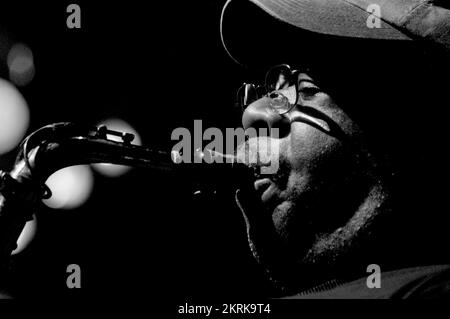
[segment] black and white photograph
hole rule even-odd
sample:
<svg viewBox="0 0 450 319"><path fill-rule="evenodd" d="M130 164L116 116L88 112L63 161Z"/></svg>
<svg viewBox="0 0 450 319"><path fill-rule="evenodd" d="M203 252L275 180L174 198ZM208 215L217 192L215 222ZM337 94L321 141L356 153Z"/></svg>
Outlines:
<svg viewBox="0 0 450 319"><path fill-rule="evenodd" d="M446 299L450 297L449 165L450 3L442 0L203 0L191 1L105 2L57 2L5 1L0 4L0 299L70 301L115 300L140 302L150 308L164 308L162 318L260 318L285 317L288 308L301 308L306 299Z"/></svg>

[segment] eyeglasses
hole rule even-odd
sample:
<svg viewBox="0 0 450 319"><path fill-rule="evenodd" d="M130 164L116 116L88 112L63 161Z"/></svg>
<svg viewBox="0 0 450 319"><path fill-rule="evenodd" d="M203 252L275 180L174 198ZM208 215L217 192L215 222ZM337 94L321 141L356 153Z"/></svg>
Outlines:
<svg viewBox="0 0 450 319"><path fill-rule="evenodd" d="M255 101L263 97L268 97L270 100L269 105L274 111L281 115L289 112L298 102L298 78L299 70L292 70L290 66L286 64L281 64L270 68L265 77L265 85L257 85L249 83L245 83L237 90L237 105L244 111L246 107Z"/></svg>

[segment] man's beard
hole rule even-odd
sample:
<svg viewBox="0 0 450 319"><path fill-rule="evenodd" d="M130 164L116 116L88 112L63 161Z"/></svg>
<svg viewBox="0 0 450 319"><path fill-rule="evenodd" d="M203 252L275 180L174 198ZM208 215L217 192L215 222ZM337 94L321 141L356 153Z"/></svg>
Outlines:
<svg viewBox="0 0 450 319"><path fill-rule="evenodd" d="M353 269L350 265L352 258L358 254L359 246L364 245L364 240L369 237L373 216L377 215L365 204L371 184L366 175L359 170L352 171L343 181L339 179L331 182L325 178L317 178L310 180L307 187L299 187L291 182L303 179L292 175L292 168L280 152L279 167L276 177L272 177L280 188L286 189L290 188L287 196L280 201L260 206L262 216L270 217L270 222L274 232L275 239L280 246L277 253L271 254L278 248L270 247L274 243L266 239L260 240L263 235L257 231L249 232L248 237L251 250L254 256L266 270L272 280L286 291L310 285L314 282L333 278ZM254 229L258 226L259 220L250 226Z"/></svg>
<svg viewBox="0 0 450 319"><path fill-rule="evenodd" d="M260 247L258 238L248 237L252 253L266 271L273 283L286 294L296 293L300 289L305 289L320 283L333 279L339 279L346 280L356 278L365 274L366 267L371 259L371 245L376 241L383 222L378 215L386 215L390 210L388 202L378 201L373 205L375 197L385 197L384 188L376 186L371 193L349 220L341 226L327 232L316 232L313 222L305 223L297 228L296 234L302 234L290 239L296 244L287 244L281 251L288 255L285 259L275 256L273 260L269 260L266 251L267 247ZM297 205L292 205L288 208L293 211L299 209ZM280 270L286 270L280 277ZM292 264L287 266L286 261Z"/></svg>

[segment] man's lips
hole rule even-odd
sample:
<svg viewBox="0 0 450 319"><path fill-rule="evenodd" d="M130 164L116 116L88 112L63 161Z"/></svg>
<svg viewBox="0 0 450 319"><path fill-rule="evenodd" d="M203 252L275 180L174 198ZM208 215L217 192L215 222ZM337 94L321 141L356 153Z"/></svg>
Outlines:
<svg viewBox="0 0 450 319"><path fill-rule="evenodd" d="M276 186L271 179L267 178L263 178L261 179L257 179L254 183L254 187L257 193L261 198L261 201L264 203L268 202L274 195L275 193L274 191Z"/></svg>

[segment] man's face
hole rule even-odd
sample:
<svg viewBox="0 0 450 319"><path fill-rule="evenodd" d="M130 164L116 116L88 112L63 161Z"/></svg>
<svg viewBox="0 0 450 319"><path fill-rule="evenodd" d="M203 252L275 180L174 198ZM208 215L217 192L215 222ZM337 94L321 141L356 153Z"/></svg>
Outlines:
<svg viewBox="0 0 450 319"><path fill-rule="evenodd" d="M298 76L298 105L286 114L280 115L270 108L270 98L266 97L260 99L248 106L243 115L242 120L245 129L265 127L278 130L278 137L253 137L248 140L246 152L243 143L238 149L238 156L248 152L251 159L257 152L262 161L278 160L279 168L275 174L257 176L253 186L259 202L253 206L263 208L257 212L246 212L252 208L244 208L245 214L254 214L257 219L268 219L284 245L300 260L315 258L315 254L325 253L330 249L337 249L337 242L351 238L350 229L346 230L346 236L339 236L362 202L367 185L366 172L368 168L363 168L363 153L359 146L360 135L357 127L328 94L318 87L312 78L303 73ZM266 143L269 143L272 150L277 147L279 152L272 152L272 158L267 159ZM280 156L273 159L274 154Z"/></svg>

